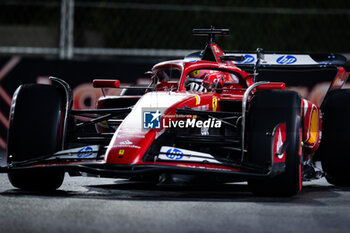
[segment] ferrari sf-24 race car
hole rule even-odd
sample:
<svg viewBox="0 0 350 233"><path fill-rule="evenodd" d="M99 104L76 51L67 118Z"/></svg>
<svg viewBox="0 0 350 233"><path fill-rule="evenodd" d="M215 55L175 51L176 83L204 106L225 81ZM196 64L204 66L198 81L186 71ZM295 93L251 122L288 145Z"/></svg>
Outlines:
<svg viewBox="0 0 350 233"><path fill-rule="evenodd" d="M348 173L350 169L349 154L346 150L350 142L349 135L350 90L342 89L350 71L345 57L335 54L320 55L304 54L264 54L260 48L256 53L224 53L215 42L215 36L229 34L229 29L194 29L194 34L208 36L209 40L204 50L190 54L183 59L163 62L155 65L150 72L150 84L146 86L121 86L119 80L93 80L94 87L102 89L103 96L96 103L96 109L72 110L72 92L68 84L59 78L51 77L52 85L34 84L22 84L14 94L11 108L7 150L7 166L0 168L0 172L6 172L12 185L20 189L39 190L55 190L61 186L66 171L72 176L85 174L114 178L127 178L137 180L147 180L164 183L178 182L199 183L247 181L252 192L258 195L289 196L297 194L302 188L302 182L324 176L331 183L337 185L350 185L350 177ZM304 75L306 79L313 76L332 76L333 80L322 104L318 106L293 91L285 89L285 83L270 80L282 80L286 74L297 76ZM106 95L108 88L124 88L119 96ZM315 161L321 161L323 171L315 166Z"/></svg>

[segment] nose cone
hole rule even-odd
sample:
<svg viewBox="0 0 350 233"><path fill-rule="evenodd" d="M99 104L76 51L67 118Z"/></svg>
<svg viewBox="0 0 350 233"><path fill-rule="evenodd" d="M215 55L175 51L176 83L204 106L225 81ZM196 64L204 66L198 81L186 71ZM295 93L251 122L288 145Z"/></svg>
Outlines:
<svg viewBox="0 0 350 233"><path fill-rule="evenodd" d="M106 163L111 164L137 164L142 162L142 158L145 153L154 140L156 135L156 130L150 130L148 131L131 134L131 132L120 132L112 139L115 139L111 148L108 149L106 159Z"/></svg>
<svg viewBox="0 0 350 233"><path fill-rule="evenodd" d="M187 95L189 94L168 92L151 92L146 94L137 102L132 111L124 120L115 133L112 139L105 156L106 163L113 164L135 164L142 163L142 158L155 139L161 132L161 117L165 110L166 110L175 104L191 96Z"/></svg>

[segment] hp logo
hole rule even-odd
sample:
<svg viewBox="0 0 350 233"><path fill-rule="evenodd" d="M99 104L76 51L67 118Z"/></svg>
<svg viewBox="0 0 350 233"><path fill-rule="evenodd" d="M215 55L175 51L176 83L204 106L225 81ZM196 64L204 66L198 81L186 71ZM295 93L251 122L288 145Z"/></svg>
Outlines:
<svg viewBox="0 0 350 233"><path fill-rule="evenodd" d="M241 64L250 63L254 62L255 58L251 55L246 54L245 56L244 54L244 58L246 58L242 61L237 61L237 63L243 63Z"/></svg>
<svg viewBox="0 0 350 233"><path fill-rule="evenodd" d="M174 148L172 148L168 150L166 154L167 157L171 159L178 160L179 160L183 158L182 154L183 156L183 152L181 150Z"/></svg>
<svg viewBox="0 0 350 233"><path fill-rule="evenodd" d="M77 157L80 158L84 158L88 157L93 154L93 149L90 147L85 147L81 149L78 152Z"/></svg>
<svg viewBox="0 0 350 233"><path fill-rule="evenodd" d="M286 56L282 56L277 59L276 62L280 64L292 64L296 62L297 60L297 58L293 56L289 55L284 55Z"/></svg>

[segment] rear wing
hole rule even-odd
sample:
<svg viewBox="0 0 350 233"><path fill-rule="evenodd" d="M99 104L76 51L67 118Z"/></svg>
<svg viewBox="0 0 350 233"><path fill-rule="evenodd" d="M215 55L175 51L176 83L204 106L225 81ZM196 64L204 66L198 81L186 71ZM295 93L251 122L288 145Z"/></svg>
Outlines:
<svg viewBox="0 0 350 233"><path fill-rule="evenodd" d="M230 65L230 63L238 66L247 67L253 67L258 63L259 68L262 67L286 67L284 68L293 67L318 67L341 66L345 68L348 73L350 70L350 66L345 57L339 54L320 54L276 53L266 53L261 49L257 49L257 52L225 52L219 48L215 42L215 36L225 36L230 35L230 29L217 29L212 27L209 29L193 29L193 35L200 36L208 36L209 39L204 50L200 52L191 53L185 57L185 61L202 60L225 63Z"/></svg>
<svg viewBox="0 0 350 233"><path fill-rule="evenodd" d="M289 81L299 78L303 78L303 82L308 83L310 87L311 85L309 77L315 76L314 80L323 81L329 80L331 83L326 94L327 95L332 89L341 89L348 79L350 72L350 64L344 56L339 54L280 54L274 53L272 54L264 54L260 60L260 64L257 79L261 78L262 80L277 81L282 81L280 77L289 77ZM220 57L222 62L228 64L232 63L240 68L252 72L257 63L257 54L251 53L225 53L225 55Z"/></svg>
<svg viewBox="0 0 350 233"><path fill-rule="evenodd" d="M215 42L215 35L229 35L229 29L216 29L212 27L211 29L193 29L193 35L205 35L209 36L209 40L204 50L187 55L183 61L194 62L197 60L203 60L227 64L228 65L234 65L250 73L254 74L254 81L262 81L283 82L291 86L295 85L298 86L302 83L308 87L312 87L317 82L331 81L327 94L333 89L339 89L343 87L347 80L350 73L350 64L344 56L339 54L309 54L287 53L264 53L259 47L256 52L225 52L219 48Z"/></svg>
<svg viewBox="0 0 350 233"><path fill-rule="evenodd" d="M293 54L265 53L263 59L261 59L261 67L277 67L281 68L283 67L287 68L308 67L317 67L342 66L345 68L349 68L349 64L347 64L347 59L343 55L337 54ZM251 53L239 53L229 52L219 58L225 63L233 62L232 63L238 66L247 67L252 67L256 64L257 58L257 54ZM244 60L241 61L237 59L232 59L235 57L244 57Z"/></svg>
<svg viewBox="0 0 350 233"><path fill-rule="evenodd" d="M256 81L285 82L287 86L299 86L301 83L310 88L320 82L332 82L330 89L341 88L345 83L349 75L350 69L350 64L344 56L339 54L301 54L291 53L287 54L279 53L265 53L260 61L258 69ZM190 62L198 60L207 60L208 57L212 57L213 61L219 62L230 65L234 65L250 73L254 73L254 68L257 61L257 54L253 53L225 52L227 53L216 54L215 48L211 50L199 51L187 55L184 60ZM214 54L211 56L206 56L203 54L209 52ZM220 59L214 60L215 56Z"/></svg>

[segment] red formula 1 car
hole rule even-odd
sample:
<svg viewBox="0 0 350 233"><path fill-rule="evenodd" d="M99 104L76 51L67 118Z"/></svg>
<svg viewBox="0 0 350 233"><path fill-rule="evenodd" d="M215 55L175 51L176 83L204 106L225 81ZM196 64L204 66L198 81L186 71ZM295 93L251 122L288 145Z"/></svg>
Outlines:
<svg viewBox="0 0 350 233"><path fill-rule="evenodd" d="M195 182L224 182L247 181L253 192L259 195L287 196L294 195L301 190L303 181L325 176L331 184L350 184L349 168L349 155L345 150L349 144L349 111L350 91L341 89L349 74L345 59L342 55L264 54L259 48L255 54L224 53L215 42L215 35L224 35L230 32L226 29L195 29L193 34L209 36L209 41L204 50L187 56L184 60L168 61L155 65L149 73L151 82L147 87L121 87L118 80L93 80L94 88L125 88L120 96L105 95L98 100L96 109L72 110L72 91L65 81L51 77L53 85L31 84L21 85L14 94L11 111L8 137L7 166L0 169L7 173L13 186L23 189L45 190L56 189L62 184L65 171L72 175L93 174L103 177L149 179L165 183L178 181ZM300 97L298 93L285 89L285 83L267 81L282 79L286 74L298 76L333 76L334 80L320 108L313 103ZM316 159L322 162L323 172L314 166Z"/></svg>

